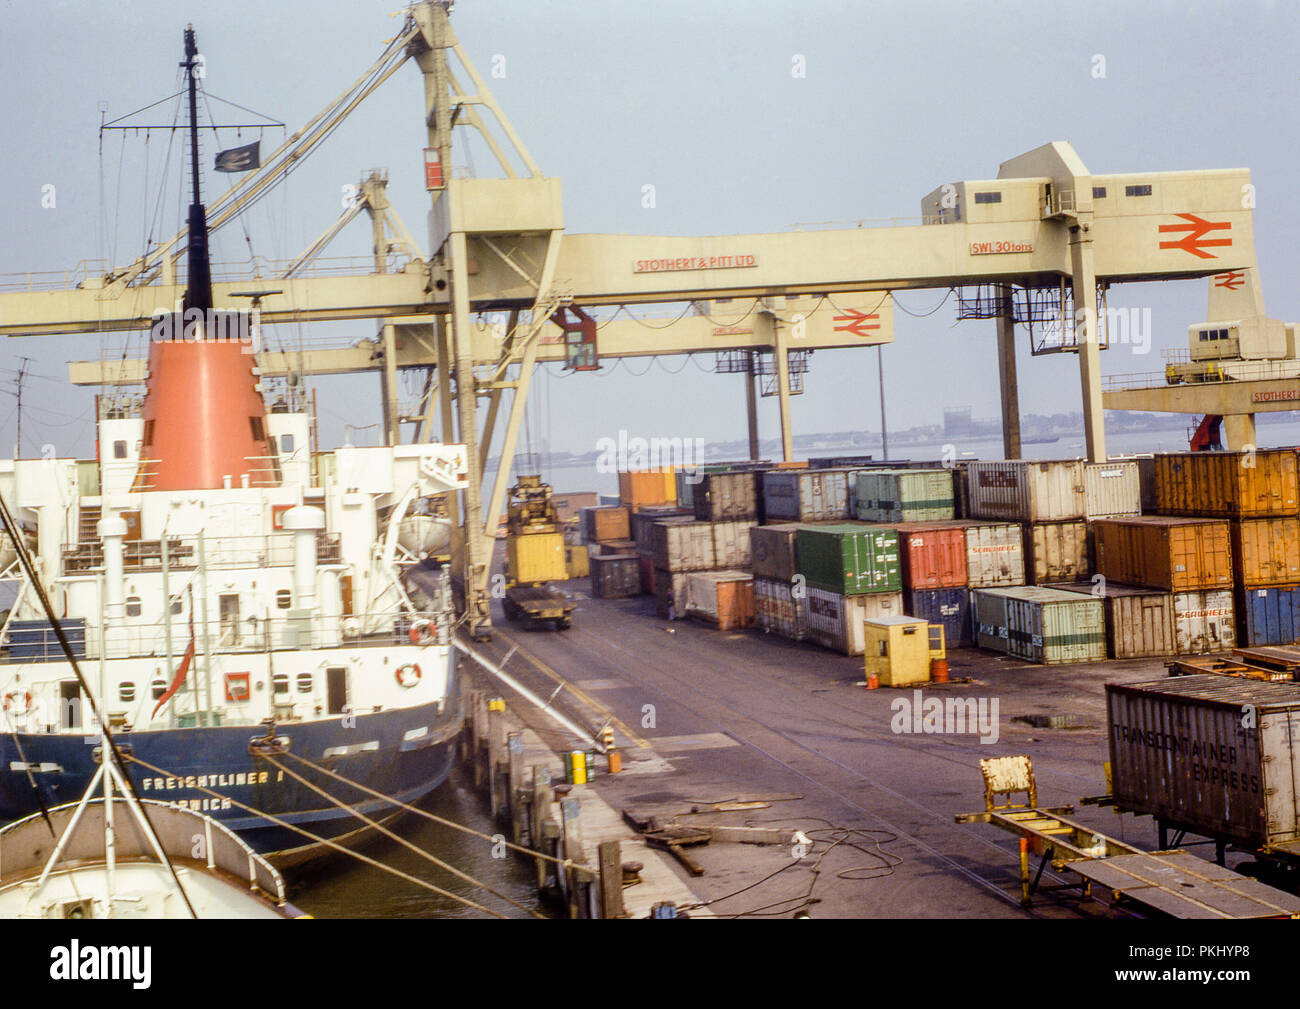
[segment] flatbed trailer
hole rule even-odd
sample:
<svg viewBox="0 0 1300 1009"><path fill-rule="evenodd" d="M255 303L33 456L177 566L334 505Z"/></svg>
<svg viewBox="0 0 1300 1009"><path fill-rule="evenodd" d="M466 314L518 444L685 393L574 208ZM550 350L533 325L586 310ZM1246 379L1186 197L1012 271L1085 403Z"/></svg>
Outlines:
<svg viewBox="0 0 1300 1009"><path fill-rule="evenodd" d="M575 602L563 593L544 585L514 586L507 588L503 604L506 617L513 622L521 622L530 630L545 622L552 621L556 630L565 630L571 626L571 613L576 607Z"/></svg>

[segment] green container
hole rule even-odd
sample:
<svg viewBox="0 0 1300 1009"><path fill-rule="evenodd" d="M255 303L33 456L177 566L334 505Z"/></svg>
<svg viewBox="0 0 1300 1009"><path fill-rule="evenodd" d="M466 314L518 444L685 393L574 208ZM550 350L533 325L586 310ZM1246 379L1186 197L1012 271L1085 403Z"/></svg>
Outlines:
<svg viewBox="0 0 1300 1009"><path fill-rule="evenodd" d="M800 572L809 586L844 595L899 591L901 587L898 535L895 530L846 523L801 527L797 533L797 554Z"/></svg>
<svg viewBox="0 0 1300 1009"><path fill-rule="evenodd" d="M945 469L927 470L908 469L904 470L868 470L857 473L856 498L856 517L864 521L901 522L950 520L955 517L953 472Z"/></svg>

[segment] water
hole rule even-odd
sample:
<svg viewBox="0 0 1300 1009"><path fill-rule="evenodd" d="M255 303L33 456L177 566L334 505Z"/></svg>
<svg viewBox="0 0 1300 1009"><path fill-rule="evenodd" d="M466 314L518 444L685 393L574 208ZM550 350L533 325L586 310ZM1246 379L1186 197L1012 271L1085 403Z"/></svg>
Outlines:
<svg viewBox="0 0 1300 1009"><path fill-rule="evenodd" d="M319 918L484 918L484 913L342 854L291 873L289 900L302 910ZM537 913L549 913L537 898L533 865L508 850L503 858L494 858L492 843L409 813L393 829L398 835ZM386 837L360 850L364 855L512 918L528 917L526 912L460 879ZM486 801L469 788L457 767L447 781L421 804L422 809L490 835L499 833L486 810Z"/></svg>

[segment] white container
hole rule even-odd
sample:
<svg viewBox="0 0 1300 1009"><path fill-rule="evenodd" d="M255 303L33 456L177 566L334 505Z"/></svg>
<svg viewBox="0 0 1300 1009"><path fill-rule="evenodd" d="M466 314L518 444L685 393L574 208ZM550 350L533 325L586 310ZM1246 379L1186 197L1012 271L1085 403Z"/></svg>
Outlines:
<svg viewBox="0 0 1300 1009"><path fill-rule="evenodd" d="M1066 591L1030 586L975 590L972 595L977 645L1010 654L1040 664L1056 664L1094 661L1106 659L1106 638L1104 612L1101 599Z"/></svg>
<svg viewBox="0 0 1300 1009"><path fill-rule="evenodd" d="M651 552L654 558L654 566L658 569L675 572L706 570L717 568L713 524L700 522L686 522L680 524L656 523L651 526Z"/></svg>
<svg viewBox="0 0 1300 1009"><path fill-rule="evenodd" d="M868 618L903 616L903 597L901 592L863 594L846 596L811 587L806 587L808 612L808 639L822 646L846 655L862 655L865 649L864 622Z"/></svg>
<svg viewBox="0 0 1300 1009"><path fill-rule="evenodd" d="M973 522L966 526L968 582L970 588L1002 587L1024 584L1026 580L1023 530L1019 523Z"/></svg>
<svg viewBox="0 0 1300 1009"><path fill-rule="evenodd" d="M1086 507L1086 516L1088 520L1141 514L1141 483L1138 463L1134 461L1114 461L1103 463L1089 463L1084 465L1084 476Z"/></svg>
<svg viewBox="0 0 1300 1009"><path fill-rule="evenodd" d="M1082 461L978 461L969 463L968 474L971 517L1026 522L1058 522L1085 518L1086 512L1086 496Z"/></svg>
<svg viewBox="0 0 1300 1009"><path fill-rule="evenodd" d="M757 524L749 521L712 522L714 553L714 562L711 566L720 569L746 569L751 567L750 530Z"/></svg>
<svg viewBox="0 0 1300 1009"><path fill-rule="evenodd" d="M1178 654L1197 654L1228 651L1235 647L1236 641L1233 591L1229 589L1174 593L1174 621L1175 641Z"/></svg>

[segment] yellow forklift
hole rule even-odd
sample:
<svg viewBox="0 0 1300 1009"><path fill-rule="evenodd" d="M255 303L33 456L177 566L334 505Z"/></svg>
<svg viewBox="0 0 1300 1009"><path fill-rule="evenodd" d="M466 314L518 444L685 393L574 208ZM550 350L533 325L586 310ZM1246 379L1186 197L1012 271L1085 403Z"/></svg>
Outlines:
<svg viewBox="0 0 1300 1009"><path fill-rule="evenodd" d="M572 600L549 586L550 582L568 579L568 571L564 535L552 497L551 487L542 482L540 475L521 476L509 493L507 528L506 589L503 605L507 619L513 622L523 622L530 630L549 620L558 631L571 626L571 612L576 607Z"/></svg>

